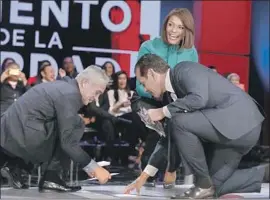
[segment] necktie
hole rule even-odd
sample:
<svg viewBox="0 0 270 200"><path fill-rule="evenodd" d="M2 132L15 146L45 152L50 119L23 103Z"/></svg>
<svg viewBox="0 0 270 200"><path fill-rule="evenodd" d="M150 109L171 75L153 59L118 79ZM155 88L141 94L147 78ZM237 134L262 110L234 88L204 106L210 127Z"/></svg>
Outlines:
<svg viewBox="0 0 270 200"><path fill-rule="evenodd" d="M171 96L171 93L167 91L166 91L163 96L163 104L166 105L171 104L169 103L173 102L173 100Z"/></svg>

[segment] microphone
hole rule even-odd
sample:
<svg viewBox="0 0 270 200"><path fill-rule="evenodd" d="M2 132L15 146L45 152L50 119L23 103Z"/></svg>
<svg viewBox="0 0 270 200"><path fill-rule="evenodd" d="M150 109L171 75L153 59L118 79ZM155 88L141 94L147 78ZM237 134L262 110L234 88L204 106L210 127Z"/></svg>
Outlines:
<svg viewBox="0 0 270 200"><path fill-rule="evenodd" d="M132 122L132 121L121 117L117 117L118 120L125 123L131 124Z"/></svg>

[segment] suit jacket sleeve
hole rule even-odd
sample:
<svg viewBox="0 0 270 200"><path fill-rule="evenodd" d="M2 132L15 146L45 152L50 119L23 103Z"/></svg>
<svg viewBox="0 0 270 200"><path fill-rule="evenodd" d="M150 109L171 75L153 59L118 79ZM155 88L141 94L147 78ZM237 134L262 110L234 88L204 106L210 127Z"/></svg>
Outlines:
<svg viewBox="0 0 270 200"><path fill-rule="evenodd" d="M63 96L56 100L55 107L57 117L59 136L60 143L61 147L66 154L69 155L72 160L76 162L81 164L83 167L88 166L88 171L92 172L97 166L97 165L84 150L80 147L79 142L83 134L84 129L84 125L81 118L77 113L76 106L73 106L71 102L66 98Z"/></svg>
<svg viewBox="0 0 270 200"><path fill-rule="evenodd" d="M197 68L191 66L191 67L186 68L182 68L180 67L173 72L175 77L175 82L173 83L177 85L174 87L181 87L181 90L186 94L183 98L179 98L175 101L166 106L165 108L167 108L171 116L172 116L180 112L194 112L194 111L203 109L206 105L208 100L208 77L204 75L200 75L200 70L199 72Z"/></svg>

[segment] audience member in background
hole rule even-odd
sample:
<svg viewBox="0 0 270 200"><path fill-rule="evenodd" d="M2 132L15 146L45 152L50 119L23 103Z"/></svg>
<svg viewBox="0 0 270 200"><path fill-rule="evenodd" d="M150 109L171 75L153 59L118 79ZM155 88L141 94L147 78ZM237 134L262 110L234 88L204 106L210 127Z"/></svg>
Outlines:
<svg viewBox="0 0 270 200"><path fill-rule="evenodd" d="M1 110L1 114L7 110L9 106L13 104L21 95L25 93L28 88L27 84L27 80L25 74L20 70L19 65L13 62L10 63L4 67L4 70L1 75L1 84L0 82L1 89L0 104Z"/></svg>
<svg viewBox="0 0 270 200"><path fill-rule="evenodd" d="M245 84L241 84L240 81L240 76L238 74L234 73L230 73L227 77L227 78L229 81L243 90L245 90L244 85Z"/></svg>
<svg viewBox="0 0 270 200"><path fill-rule="evenodd" d="M55 71L51 65L51 64L47 62L43 62L38 71L37 79L35 85L38 84L42 83L55 81Z"/></svg>
<svg viewBox="0 0 270 200"><path fill-rule="evenodd" d="M207 66L215 72L217 72L217 70L215 66L211 65L209 66Z"/></svg>
<svg viewBox="0 0 270 200"><path fill-rule="evenodd" d="M39 76L38 78L38 75L37 75L33 77L29 77L28 80L28 85L32 86L35 85L38 80ZM41 67L46 64L52 64L47 60L43 60L39 62L38 67L38 74L39 72Z"/></svg>
<svg viewBox="0 0 270 200"><path fill-rule="evenodd" d="M74 78L76 77L78 73L74 64L72 57L66 57L65 59L64 57L62 68L59 69L59 75L58 79L60 79L64 77L64 76L68 76L73 79Z"/></svg>
<svg viewBox="0 0 270 200"><path fill-rule="evenodd" d="M139 117L136 112L132 112L131 105L131 101L130 101L134 94L134 92L129 89L128 81L128 77L127 73L123 71L120 71L116 73L115 72L113 86L111 90L108 91L109 106L109 113L117 117L119 117L127 119L132 121L132 124L126 125L128 129L127 134L123 135L123 139L127 141L133 146L134 146L134 148L137 143L139 138L143 139L146 137L147 131L144 124L141 121ZM114 134L116 133L112 134L110 135L116 135Z"/></svg>
<svg viewBox="0 0 270 200"><path fill-rule="evenodd" d="M112 77L115 73L115 67L113 63L109 61L108 61L104 63L102 67L103 68L110 79L110 81L108 85L108 89L110 89L112 87L113 83L113 79Z"/></svg>
<svg viewBox="0 0 270 200"><path fill-rule="evenodd" d="M4 59L1 66L1 72L2 74L3 70L4 72L8 64L17 62L12 58L8 57L9 58Z"/></svg>
<svg viewBox="0 0 270 200"><path fill-rule="evenodd" d="M144 54L155 54L159 56L169 64L170 68L174 68L179 62L184 61L189 61L198 62L198 56L196 48L194 46L195 33L194 20L192 15L188 9L182 8L175 8L167 15L163 24L162 30L162 34L161 38L157 38L144 42L141 46L138 55L138 61ZM165 188L170 187L175 180L176 176L175 168L177 167L178 163L169 162L176 167L169 168L169 172L164 175L172 177L170 178L166 178L166 180L172 179L168 184L166 182L164 185ZM148 138L146 140L146 144L145 148L156 146L150 143L155 143L159 140L158 134L154 133L155 134L150 133ZM151 95L145 91L144 87L137 81L136 86L137 94L143 97L151 98ZM146 166L148 160L143 158L145 157L149 158L154 149L155 148L145 150L142 157L144 161L142 163L142 169ZM162 163L163 161L161 156L155 156L158 161L155 163ZM162 152L156 151L157 155ZM172 149L171 151L177 151Z"/></svg>

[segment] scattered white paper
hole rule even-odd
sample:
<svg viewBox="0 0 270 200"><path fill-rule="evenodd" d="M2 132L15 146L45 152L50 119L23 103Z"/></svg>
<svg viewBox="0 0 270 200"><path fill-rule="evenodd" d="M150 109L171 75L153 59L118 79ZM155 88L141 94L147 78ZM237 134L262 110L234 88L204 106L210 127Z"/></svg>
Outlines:
<svg viewBox="0 0 270 200"><path fill-rule="evenodd" d="M110 162L106 161L101 161L96 163L98 164L98 165L102 167L107 166L111 165L110 164Z"/></svg>
<svg viewBox="0 0 270 200"><path fill-rule="evenodd" d="M89 181L98 180L95 176L94 178L86 179ZM112 173L109 175L114 176L120 174L118 173Z"/></svg>
<svg viewBox="0 0 270 200"><path fill-rule="evenodd" d="M141 196L134 194L133 194L117 194L113 196L120 197L126 197L137 198Z"/></svg>

